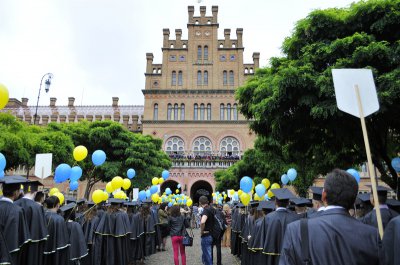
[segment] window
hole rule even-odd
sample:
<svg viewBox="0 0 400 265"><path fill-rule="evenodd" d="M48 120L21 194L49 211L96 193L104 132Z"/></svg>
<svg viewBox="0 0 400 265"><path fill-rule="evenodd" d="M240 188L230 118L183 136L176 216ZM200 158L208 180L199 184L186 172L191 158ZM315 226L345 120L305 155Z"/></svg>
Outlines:
<svg viewBox="0 0 400 265"><path fill-rule="evenodd" d="M223 48L224 44L223 46L223 43L220 43L219 46L219 48Z"/></svg>
<svg viewBox="0 0 400 265"><path fill-rule="evenodd" d="M230 85L234 85L234 73L235 72L231 71L229 73L229 81Z"/></svg>
<svg viewBox="0 0 400 265"><path fill-rule="evenodd" d="M227 71L223 71L223 85L227 85Z"/></svg>
<svg viewBox="0 0 400 265"><path fill-rule="evenodd" d="M158 120L158 104L156 104L158 103L154 104L153 116L153 120Z"/></svg>
<svg viewBox="0 0 400 265"><path fill-rule="evenodd" d="M178 104L174 104L174 120L178 120L179 118L178 112L179 108L178 109Z"/></svg>
<svg viewBox="0 0 400 265"><path fill-rule="evenodd" d="M202 47L200 46L198 46L197 56L197 60L199 60L200 62L202 55Z"/></svg>
<svg viewBox="0 0 400 265"><path fill-rule="evenodd" d="M171 120L172 106L172 104L168 104L167 113L167 120Z"/></svg>
<svg viewBox="0 0 400 265"><path fill-rule="evenodd" d="M220 151L221 155L226 156L239 155L240 149L239 141L236 138L232 137L229 136L222 139L220 145Z"/></svg>
<svg viewBox="0 0 400 265"><path fill-rule="evenodd" d="M248 68L245 68L245 74L248 74L249 70L248 72Z"/></svg>
<svg viewBox="0 0 400 265"><path fill-rule="evenodd" d="M183 77L182 71L179 71L178 74L178 85L181 86L182 86L183 80L182 81Z"/></svg>
<svg viewBox="0 0 400 265"><path fill-rule="evenodd" d="M201 104L200 107L200 120L204 120L205 109L205 105L203 104Z"/></svg>
<svg viewBox="0 0 400 265"><path fill-rule="evenodd" d="M211 104L207 104L207 120L211 120Z"/></svg>
<svg viewBox="0 0 400 265"><path fill-rule="evenodd" d="M208 60L208 46L204 46L204 60Z"/></svg>
<svg viewBox="0 0 400 265"><path fill-rule="evenodd" d="M173 71L172 73L172 77L171 84L172 86L176 85L176 71Z"/></svg>
<svg viewBox="0 0 400 265"><path fill-rule="evenodd" d="M185 120L185 105L183 104L181 104L181 120Z"/></svg>
<svg viewBox="0 0 400 265"><path fill-rule="evenodd" d="M238 111L236 102L233 106L233 120L238 120Z"/></svg>
<svg viewBox="0 0 400 265"><path fill-rule="evenodd" d="M212 153L212 144L210 139L202 136L195 139L193 143L193 153L196 155L205 156L203 155L208 155Z"/></svg>
<svg viewBox="0 0 400 265"><path fill-rule="evenodd" d="M169 154L183 154L184 152L184 142L182 138L175 136L168 139L165 144L165 151Z"/></svg>
<svg viewBox="0 0 400 265"><path fill-rule="evenodd" d="M224 113L225 107L224 109L224 104L220 104L220 120L224 120L225 119L224 117Z"/></svg>
<svg viewBox="0 0 400 265"><path fill-rule="evenodd" d="M227 120L231 120L231 104L228 103L227 106L226 110L227 108Z"/></svg>
<svg viewBox="0 0 400 265"><path fill-rule="evenodd" d="M184 48L187 48L186 42L185 44L184 42L182 47Z"/></svg>
<svg viewBox="0 0 400 265"><path fill-rule="evenodd" d="M204 71L204 85L208 85L208 71Z"/></svg>
<svg viewBox="0 0 400 265"><path fill-rule="evenodd" d="M254 73L253 68L250 68L250 73Z"/></svg>
<svg viewBox="0 0 400 265"><path fill-rule="evenodd" d="M202 75L201 71L198 71L197 74L197 85L201 85L202 83Z"/></svg>
<svg viewBox="0 0 400 265"><path fill-rule="evenodd" d="M194 120L198 120L198 104L196 104L198 103L194 104Z"/></svg>
<svg viewBox="0 0 400 265"><path fill-rule="evenodd" d="M171 43L170 46L170 48L174 48L174 44Z"/></svg>

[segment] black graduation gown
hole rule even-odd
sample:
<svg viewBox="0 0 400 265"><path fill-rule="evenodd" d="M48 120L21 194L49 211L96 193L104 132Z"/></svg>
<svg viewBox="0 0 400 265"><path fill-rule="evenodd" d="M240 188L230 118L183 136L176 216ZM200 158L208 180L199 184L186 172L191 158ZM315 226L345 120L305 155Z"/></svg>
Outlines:
<svg viewBox="0 0 400 265"><path fill-rule="evenodd" d="M363 264L373 265L380 264L379 259L383 256L378 232L376 228L362 223L349 215L345 209L330 209L323 212L319 217L308 219L309 249L312 264L336 265ZM279 265L303 264L301 245L302 240L299 220L288 225L283 243Z"/></svg>
<svg viewBox="0 0 400 265"><path fill-rule="evenodd" d="M4 236L2 231L0 228L0 264L11 264L11 257L8 250Z"/></svg>
<svg viewBox="0 0 400 265"><path fill-rule="evenodd" d="M83 258L82 263L86 265L92 265L93 263L93 250L95 238L95 230L100 220L100 218L96 215L90 220L85 220L82 227L84 235L88 250L88 254L87 256Z"/></svg>
<svg viewBox="0 0 400 265"><path fill-rule="evenodd" d="M260 218L255 221L252 229L250 232L250 238L248 241L248 247L250 254L250 258L251 264L264 264L266 261L266 255L262 254L263 246L264 246L265 234L265 226L264 224L265 220L264 218Z"/></svg>
<svg viewBox="0 0 400 265"><path fill-rule="evenodd" d="M68 232L66 224L64 220L61 216L56 213L50 211L46 211L45 214L49 236L45 244L44 255L45 265L51 265L55 264L60 265L67 265L69 258L68 249L70 245Z"/></svg>
<svg viewBox="0 0 400 265"><path fill-rule="evenodd" d="M130 251L129 249L130 257L130 261L138 261L143 259L144 257L144 252L143 245L141 239L144 235L144 226L140 213L129 215L131 228L130 241Z"/></svg>
<svg viewBox="0 0 400 265"><path fill-rule="evenodd" d="M397 216L390 221L386 227L383 239L383 244L385 256L385 264L388 265L396 264L400 264L400 216Z"/></svg>
<svg viewBox="0 0 400 265"><path fill-rule="evenodd" d="M0 229L2 228L5 241L10 255L12 260L12 264L19 264L22 258L25 253L22 253L21 249L24 245L30 241L30 236L29 229L27 225L23 209L17 205L8 201L0 200Z"/></svg>
<svg viewBox="0 0 400 265"><path fill-rule="evenodd" d="M279 259L284 236L286 228L288 224L299 219L299 215L290 211L286 209L279 209L266 215L264 223L265 227L265 239L263 249L263 254L266 255L266 264L271 265L275 264L276 265L279 263Z"/></svg>
<svg viewBox="0 0 400 265"><path fill-rule="evenodd" d="M383 229L385 229L390 220L395 217L399 215L398 213L390 209L388 209L382 208L384 209L380 209L382 219ZM367 213L364 217L360 218L360 222L361 221L366 224L374 226L376 228L378 228L376 213L376 211L374 208L371 212Z"/></svg>
<svg viewBox="0 0 400 265"><path fill-rule="evenodd" d="M242 238L241 247L241 264L245 265L247 264L251 264L250 259L250 254L248 248L248 236L250 235L250 231L252 230L254 220L254 216L247 215L249 216L246 216L241 234L240 235L241 240Z"/></svg>
<svg viewBox="0 0 400 265"><path fill-rule="evenodd" d="M104 213L97 226L95 232L94 260L92 264L101 265L126 265L129 261L129 252L128 254L129 244L128 237L131 232L130 229L128 213L121 211L110 213Z"/></svg>
<svg viewBox="0 0 400 265"><path fill-rule="evenodd" d="M144 221L141 215L142 223L142 224L144 232L140 238L141 242L144 252L144 256L149 256L156 253L156 239L155 224L151 215L148 215L146 219Z"/></svg>
<svg viewBox="0 0 400 265"><path fill-rule="evenodd" d="M158 213L158 209L155 207L153 207L150 212L155 226L154 225L155 235L155 243L158 248L161 248L162 240L160 224L159 219Z"/></svg>
<svg viewBox="0 0 400 265"><path fill-rule="evenodd" d="M43 207L35 201L25 198L21 198L14 203L24 209L24 211L28 227L29 228L31 241L26 245L24 251L25 255L22 259L21 263L28 265L32 265L43 264L44 260L44 256L43 254L46 241L49 235L48 233L46 220Z"/></svg>
<svg viewBox="0 0 400 265"><path fill-rule="evenodd" d="M234 209L232 213L231 230L231 240L230 244L231 248L231 254L233 255L237 255L238 252L236 247L236 243L238 239L237 226L237 220L239 215L239 211L238 209Z"/></svg>
<svg viewBox="0 0 400 265"><path fill-rule="evenodd" d="M82 228L80 224L76 222L72 221L68 221L66 224L68 230L69 236L70 245L69 250L69 265L81 264L80 263L81 259L87 256L88 255L88 251L86 242Z"/></svg>

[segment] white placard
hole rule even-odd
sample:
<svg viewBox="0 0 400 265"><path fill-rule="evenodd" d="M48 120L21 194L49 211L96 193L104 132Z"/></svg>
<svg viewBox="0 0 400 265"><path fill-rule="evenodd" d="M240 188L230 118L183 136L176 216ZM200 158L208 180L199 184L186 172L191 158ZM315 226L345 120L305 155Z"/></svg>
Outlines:
<svg viewBox="0 0 400 265"><path fill-rule="evenodd" d="M139 189L137 188L133 188L132 191L132 201L137 201L138 199Z"/></svg>
<svg viewBox="0 0 400 265"><path fill-rule="evenodd" d="M333 80L338 108L343 111L352 115L360 118L360 115L357 100L357 96L355 90L355 86L358 86L364 115L364 118L380 109L372 72L370 69L332 69Z"/></svg>
<svg viewBox="0 0 400 265"><path fill-rule="evenodd" d="M36 154L35 169L35 173L34 171L35 176L41 179L43 179L49 177L52 173L52 153L46 153L44 154Z"/></svg>
<svg viewBox="0 0 400 265"><path fill-rule="evenodd" d="M231 190L227 190L227 194L229 198L232 198L234 194L230 195ZM233 189L233 191L234 191L234 190Z"/></svg>

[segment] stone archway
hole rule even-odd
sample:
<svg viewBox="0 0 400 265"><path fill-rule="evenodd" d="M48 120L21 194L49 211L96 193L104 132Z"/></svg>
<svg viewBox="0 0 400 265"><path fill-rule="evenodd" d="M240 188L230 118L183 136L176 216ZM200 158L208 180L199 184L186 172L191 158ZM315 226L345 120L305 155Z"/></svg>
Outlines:
<svg viewBox="0 0 400 265"><path fill-rule="evenodd" d="M193 202L194 203L198 203L200 196L204 196L208 197L209 202L212 202L212 196L213 190L212 186L209 182L202 180L198 180L200 181L196 181L191 187L190 192L190 197L192 198Z"/></svg>
<svg viewBox="0 0 400 265"><path fill-rule="evenodd" d="M176 190L179 183L177 181L173 180L167 180L163 182L160 187L160 194L163 194L166 189L169 188L170 188L173 194L175 193L175 189Z"/></svg>

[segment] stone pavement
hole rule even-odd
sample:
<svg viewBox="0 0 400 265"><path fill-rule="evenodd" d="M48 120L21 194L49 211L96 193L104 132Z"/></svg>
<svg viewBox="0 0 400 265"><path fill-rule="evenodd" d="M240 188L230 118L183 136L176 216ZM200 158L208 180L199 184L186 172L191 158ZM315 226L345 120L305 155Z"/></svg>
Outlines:
<svg viewBox="0 0 400 265"><path fill-rule="evenodd" d="M200 237L200 229L194 229L194 243L192 247L186 247L186 265L202 265L201 256L202 255ZM158 252L146 259L145 264L148 265L174 265L173 257L173 253L170 236L167 240L167 251L163 252ZM230 254L230 248L222 247L222 265L240 265L240 261L234 256ZM214 264L216 264L216 250L215 246L213 251L214 255ZM181 259L180 262L181 265Z"/></svg>

